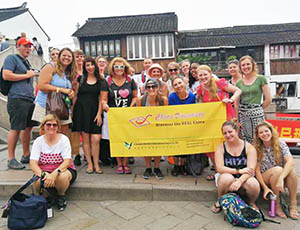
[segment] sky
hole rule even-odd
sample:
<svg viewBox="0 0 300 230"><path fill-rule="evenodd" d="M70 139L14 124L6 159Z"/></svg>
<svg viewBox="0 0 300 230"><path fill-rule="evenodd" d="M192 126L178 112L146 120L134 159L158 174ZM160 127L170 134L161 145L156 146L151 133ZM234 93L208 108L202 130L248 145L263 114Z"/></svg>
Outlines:
<svg viewBox="0 0 300 230"><path fill-rule="evenodd" d="M49 1L39 0L27 0L27 7L50 37L51 39L49 46L55 47L68 46L74 41L71 36L76 30L76 24L83 26L87 18L145 14L171 12L175 12L178 17L178 30L191 30L232 26L241 25L270 24L296 22L300 22L300 0L238 0L232 0L228 1L222 0L157 0L129 0L125 1L113 0L53 0ZM0 8L6 8L20 6L25 0L0 0Z"/></svg>

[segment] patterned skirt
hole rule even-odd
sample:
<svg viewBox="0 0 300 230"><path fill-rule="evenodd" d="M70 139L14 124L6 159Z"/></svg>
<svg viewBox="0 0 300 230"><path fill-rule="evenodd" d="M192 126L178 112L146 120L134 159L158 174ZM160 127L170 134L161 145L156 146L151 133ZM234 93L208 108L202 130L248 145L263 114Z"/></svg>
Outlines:
<svg viewBox="0 0 300 230"><path fill-rule="evenodd" d="M256 127L260 122L265 120L264 113L264 111L261 105L256 104L248 105L244 104L240 104L239 106L238 113L238 120L241 125L241 135L242 139L252 144L253 142L254 136L254 132Z"/></svg>

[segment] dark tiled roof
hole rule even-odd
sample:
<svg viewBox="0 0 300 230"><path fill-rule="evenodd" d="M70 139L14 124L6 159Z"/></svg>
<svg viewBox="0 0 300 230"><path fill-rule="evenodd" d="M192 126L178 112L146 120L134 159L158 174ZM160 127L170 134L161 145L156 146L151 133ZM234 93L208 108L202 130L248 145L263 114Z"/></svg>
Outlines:
<svg viewBox="0 0 300 230"><path fill-rule="evenodd" d="M241 26L235 26L231 27L219 28L208 29L196 31L191 31L187 32L183 31L179 33L179 48L187 48L206 47L229 46L234 46L238 47L245 46L258 46L266 44L282 43L293 42L300 42L300 23L287 23L285 24L259 25Z"/></svg>
<svg viewBox="0 0 300 230"><path fill-rule="evenodd" d="M4 21L17 16L24 13L24 12L28 11L28 8L24 8L26 7L26 3L25 6L23 3L23 5L19 7L9 8L4 8L0 9L0 22L3 21Z"/></svg>
<svg viewBox="0 0 300 230"><path fill-rule="evenodd" d="M84 25L75 32L72 36L79 37L101 36L106 35L143 34L152 33L173 32L177 31L178 23L177 15L174 13L162 13L160 14L137 15L129 16L110 17L98 18L89 18Z"/></svg>

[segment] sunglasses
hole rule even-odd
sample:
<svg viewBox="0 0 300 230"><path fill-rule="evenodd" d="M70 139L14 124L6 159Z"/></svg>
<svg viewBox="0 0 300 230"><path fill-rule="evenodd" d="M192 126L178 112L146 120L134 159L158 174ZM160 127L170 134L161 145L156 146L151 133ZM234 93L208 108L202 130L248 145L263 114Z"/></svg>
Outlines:
<svg viewBox="0 0 300 230"><path fill-rule="evenodd" d="M46 123L45 126L49 128L51 127L55 127L53 128L58 127L58 124L56 123Z"/></svg>
<svg viewBox="0 0 300 230"><path fill-rule="evenodd" d="M158 87L155 85L150 85L146 86L146 89L156 89Z"/></svg>
<svg viewBox="0 0 300 230"><path fill-rule="evenodd" d="M169 72L177 72L179 70L176 68L172 69L169 69Z"/></svg>
<svg viewBox="0 0 300 230"><path fill-rule="evenodd" d="M114 67L113 65L114 69L125 69L125 65L114 65Z"/></svg>

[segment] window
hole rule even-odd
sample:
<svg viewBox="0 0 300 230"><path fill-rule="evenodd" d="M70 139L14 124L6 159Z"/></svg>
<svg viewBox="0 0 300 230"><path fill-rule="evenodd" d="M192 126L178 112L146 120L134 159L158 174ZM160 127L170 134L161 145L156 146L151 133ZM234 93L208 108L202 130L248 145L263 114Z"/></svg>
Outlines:
<svg viewBox="0 0 300 230"><path fill-rule="evenodd" d="M276 83L276 94L280 97L296 97L296 82L286 82L282 83Z"/></svg>
<svg viewBox="0 0 300 230"><path fill-rule="evenodd" d="M84 42L85 55L88 56L90 56L90 49L89 42Z"/></svg>
<svg viewBox="0 0 300 230"><path fill-rule="evenodd" d="M108 56L108 41L103 41L103 55Z"/></svg>
<svg viewBox="0 0 300 230"><path fill-rule="evenodd" d="M115 54L116 56L120 56L121 54L120 40L115 40Z"/></svg>
<svg viewBox="0 0 300 230"><path fill-rule="evenodd" d="M174 57L174 43L173 34L163 34L161 35L154 35L132 36L128 36L127 39L127 56L129 60L132 59L144 59L145 57L158 58L170 58Z"/></svg>
<svg viewBox="0 0 300 230"><path fill-rule="evenodd" d="M91 56L96 56L96 42L91 42Z"/></svg>
<svg viewBox="0 0 300 230"><path fill-rule="evenodd" d="M88 41L84 42L84 52L86 56L93 56L95 57L101 55L109 57L113 57L120 56L121 54L121 41L119 40L101 40L97 41Z"/></svg>
<svg viewBox="0 0 300 230"><path fill-rule="evenodd" d="M300 44L286 44L284 45L271 45L270 48L270 59L276 59L293 58L299 58L300 54Z"/></svg>
<svg viewBox="0 0 300 230"><path fill-rule="evenodd" d="M99 41L97 43L97 55L102 55L102 43L103 42Z"/></svg>
<svg viewBox="0 0 300 230"><path fill-rule="evenodd" d="M109 52L110 56L115 56L115 49L114 44L114 40L109 40Z"/></svg>

